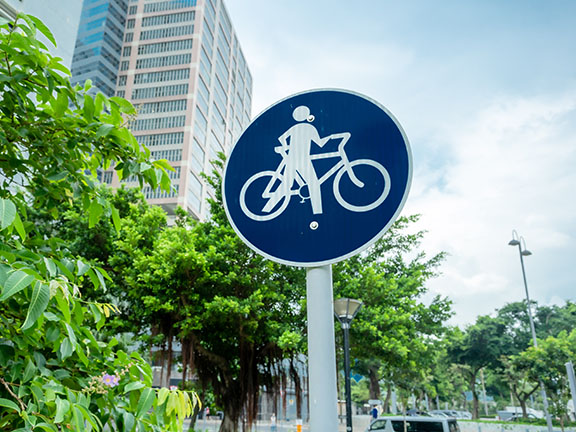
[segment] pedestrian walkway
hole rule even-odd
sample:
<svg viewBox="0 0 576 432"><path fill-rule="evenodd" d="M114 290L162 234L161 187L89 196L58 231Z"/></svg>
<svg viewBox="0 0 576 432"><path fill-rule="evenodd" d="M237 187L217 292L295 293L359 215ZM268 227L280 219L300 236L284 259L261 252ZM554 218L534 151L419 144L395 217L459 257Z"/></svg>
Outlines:
<svg viewBox="0 0 576 432"><path fill-rule="evenodd" d="M297 426L295 421L284 421L278 420L276 423L276 429L273 431L270 421L258 421L253 426L251 432L297 432ZM195 428L195 432L218 432L220 427L221 420L205 419L201 419L196 422ZM371 419L369 415L363 415L359 416L353 416L353 430L356 432L364 432L370 423ZM343 419L338 426L338 432L346 432L346 425ZM304 423L301 430L303 432L310 432L308 424ZM184 431L188 431L190 423L188 419L185 423ZM323 432L329 432L327 431L320 431Z"/></svg>

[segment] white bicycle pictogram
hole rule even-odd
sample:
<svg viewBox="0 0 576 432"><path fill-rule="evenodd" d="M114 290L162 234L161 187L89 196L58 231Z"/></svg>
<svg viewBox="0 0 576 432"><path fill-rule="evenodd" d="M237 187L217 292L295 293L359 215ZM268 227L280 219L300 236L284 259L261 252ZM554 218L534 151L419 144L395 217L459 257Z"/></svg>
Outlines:
<svg viewBox="0 0 576 432"><path fill-rule="evenodd" d="M323 144L332 139L341 139L337 151L318 154L308 155L309 161L322 159L335 158L340 158L331 168L318 179L317 183L321 185L334 175L333 184L333 191L336 201L344 208L353 212L366 212L376 208L384 202L390 192L391 182L389 173L379 162L369 159L357 159L349 162L344 147L352 135L348 132L333 134L323 139ZM244 184L240 191L239 202L241 208L246 216L256 221L266 221L274 219L285 211L289 204L292 196L298 195L303 203L310 198L310 190L305 179L310 179L310 173L304 174L297 169L292 181L288 185L285 178L290 145L282 145L273 149L282 156L282 160L275 171L267 170L259 172L251 176ZM373 167L379 177L376 183L382 187L382 191L376 191L376 198L367 203L357 205L344 198L341 189L342 177L346 174L351 182L358 188L359 194L365 185L353 171L361 167ZM270 177L263 191L260 196L267 201L261 209L250 209L247 204L246 199L249 189L261 187L264 182L257 182L258 180ZM313 121L313 116L309 116L308 122ZM321 209L314 213L322 213ZM309 194L304 193L307 188Z"/></svg>

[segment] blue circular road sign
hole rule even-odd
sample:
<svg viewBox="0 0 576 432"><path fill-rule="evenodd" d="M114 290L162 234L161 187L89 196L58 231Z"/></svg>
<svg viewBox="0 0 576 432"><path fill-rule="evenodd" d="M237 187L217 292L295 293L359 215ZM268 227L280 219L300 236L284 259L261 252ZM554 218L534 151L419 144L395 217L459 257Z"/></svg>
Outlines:
<svg viewBox="0 0 576 432"><path fill-rule="evenodd" d="M232 149L224 169L223 190L224 205L231 224L242 239L258 253L276 262L297 266L312 267L334 263L359 253L381 237L401 211L409 190L412 173L410 148L405 134L398 122L382 105L362 95L344 90L327 89L303 92L279 101L259 115L244 131Z"/></svg>

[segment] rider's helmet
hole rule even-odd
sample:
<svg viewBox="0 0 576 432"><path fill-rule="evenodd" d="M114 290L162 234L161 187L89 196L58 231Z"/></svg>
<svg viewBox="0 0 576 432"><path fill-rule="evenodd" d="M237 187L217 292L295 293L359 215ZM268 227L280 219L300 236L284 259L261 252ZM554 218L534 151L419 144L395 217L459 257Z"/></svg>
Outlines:
<svg viewBox="0 0 576 432"><path fill-rule="evenodd" d="M301 122L307 120L308 122L312 122L314 120L314 116L310 114L310 109L306 106L299 106L294 109L293 114L293 118L297 121Z"/></svg>

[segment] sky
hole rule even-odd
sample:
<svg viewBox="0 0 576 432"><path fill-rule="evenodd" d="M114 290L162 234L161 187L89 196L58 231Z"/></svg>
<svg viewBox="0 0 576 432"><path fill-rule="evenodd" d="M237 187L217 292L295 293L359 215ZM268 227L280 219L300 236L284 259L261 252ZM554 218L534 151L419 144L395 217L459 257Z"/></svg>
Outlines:
<svg viewBox="0 0 576 432"><path fill-rule="evenodd" d="M474 322L478 315L491 314L507 303L526 298L518 249L507 245L515 229L533 254L524 259L530 297L541 305L564 304L566 300L576 301L576 184L576 2L571 0L536 1L532 0L360 0L353 2L338 0L224 0L253 77L253 117L288 95L319 88L340 88L364 94L385 106L399 121L409 139L413 160L413 181L403 214L422 214L417 228L428 231L421 247L431 256L443 250L449 254L438 277L428 282L429 295L447 296L453 303L454 316L449 323L464 326Z"/></svg>

